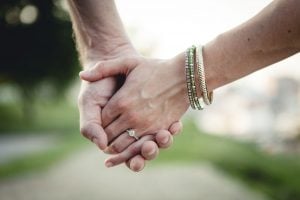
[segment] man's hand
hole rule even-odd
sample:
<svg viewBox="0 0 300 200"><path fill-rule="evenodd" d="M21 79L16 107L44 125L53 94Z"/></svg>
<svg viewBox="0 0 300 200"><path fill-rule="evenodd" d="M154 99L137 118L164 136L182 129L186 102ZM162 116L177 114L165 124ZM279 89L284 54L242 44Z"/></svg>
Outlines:
<svg viewBox="0 0 300 200"><path fill-rule="evenodd" d="M82 83L80 92L78 100L78 104L80 115L80 130L83 135L94 143L102 150L106 149L107 143L107 137L102 127L102 122L101 115L102 107L104 107L108 101L108 100L113 94L116 88L116 81L114 77L103 79L103 80L91 83L84 81Z"/></svg>
<svg viewBox="0 0 300 200"><path fill-rule="evenodd" d="M145 138L152 138L148 135L154 134L164 129L169 129L171 124L180 120L181 117L189 107L189 103L187 99L185 78L184 71L184 55L180 55L170 60L159 60L147 59L140 57L126 57L107 61L99 62L95 67L85 71L80 74L81 78L88 81L97 81L101 79L119 74L128 75L124 84L109 101L102 111L102 124L107 134L110 145L107 151L113 153L121 153L106 162L108 166L120 164L119 161L128 158L128 151L134 153L138 152L139 148L138 144L143 142ZM134 129L141 141L135 142L134 138L128 136L126 129Z"/></svg>
<svg viewBox="0 0 300 200"><path fill-rule="evenodd" d="M105 150L107 143L107 138L106 134L103 129L101 116L102 108L106 105L108 101L116 91L117 87L117 79L114 77L110 77L101 80L90 83L91 82L82 81L81 89L78 100L78 105L80 113L80 129L82 134L87 138L96 144L100 149ZM140 143L134 144L135 151L132 151L132 147L127 149L122 153L123 157L116 157L113 162L120 163L126 162L127 167L134 171L139 171L143 169L145 165L145 160L152 160L157 156L159 151L158 148L168 148L172 143L173 139L171 134L175 135L180 132L182 128L182 124L180 122L176 122L170 127L169 131L160 131L156 136L151 138L147 137L143 139L144 143ZM113 153L113 152L106 150L107 153Z"/></svg>
<svg viewBox="0 0 300 200"><path fill-rule="evenodd" d="M76 38L76 42L80 57L81 62L84 68L87 69L98 61L112 59L122 56L137 55L137 53L133 47L127 36L113 0L100 0L102 1L87 0L83 1L79 0L68 0L70 11L70 16L73 24L73 28ZM103 107L111 97L116 89L117 82L116 78L110 78L92 83L82 82L81 91L79 97L79 105L81 126L81 131L83 135L98 145L100 149L104 149L107 144L107 138L103 130L101 115ZM141 146L142 155L128 154L131 159L127 163L130 168L135 171L143 168L145 164L145 159L149 159L154 158L157 154L149 156L149 152L158 152L158 145L162 144L157 136L157 145L155 142L147 142ZM168 140L172 137L168 131L166 131L163 138ZM176 126L180 128L180 124ZM173 126L173 132L175 130Z"/></svg>

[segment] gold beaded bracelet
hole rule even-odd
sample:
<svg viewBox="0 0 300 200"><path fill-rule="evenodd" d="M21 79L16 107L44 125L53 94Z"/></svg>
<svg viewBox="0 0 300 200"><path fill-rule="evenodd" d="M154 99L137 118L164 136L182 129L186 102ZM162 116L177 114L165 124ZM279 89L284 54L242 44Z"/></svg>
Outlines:
<svg viewBox="0 0 300 200"><path fill-rule="evenodd" d="M213 91L209 92L207 90L207 86L205 77L205 73L203 59L203 47L204 46L200 45L196 48L196 57L198 65L197 67L198 69L198 74L200 82L200 87L202 91L202 96L205 104L208 105L212 104L213 98Z"/></svg>

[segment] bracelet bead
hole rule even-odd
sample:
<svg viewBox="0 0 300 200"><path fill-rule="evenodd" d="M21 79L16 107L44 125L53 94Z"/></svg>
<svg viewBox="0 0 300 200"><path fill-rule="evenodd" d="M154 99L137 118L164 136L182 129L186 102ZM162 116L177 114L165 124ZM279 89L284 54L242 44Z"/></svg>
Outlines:
<svg viewBox="0 0 300 200"><path fill-rule="evenodd" d="M208 105L212 104L213 98L213 91L209 92L208 93L205 77L205 73L203 59L203 47L200 45L196 47L194 45L190 47L185 51L185 65L186 81L188 93L188 96L190 104L193 109L203 110L204 108L204 104ZM197 93L197 89L201 90L201 97L198 97ZM196 80L198 81L197 85L197 87L199 82L199 88L196 87Z"/></svg>
<svg viewBox="0 0 300 200"><path fill-rule="evenodd" d="M203 60L203 47L204 46L200 45L196 48L196 57L198 70L198 74L200 83L200 87L202 91L203 100L206 105L208 105L212 104L213 98L213 91L209 92L207 91L207 87L205 77L205 72Z"/></svg>

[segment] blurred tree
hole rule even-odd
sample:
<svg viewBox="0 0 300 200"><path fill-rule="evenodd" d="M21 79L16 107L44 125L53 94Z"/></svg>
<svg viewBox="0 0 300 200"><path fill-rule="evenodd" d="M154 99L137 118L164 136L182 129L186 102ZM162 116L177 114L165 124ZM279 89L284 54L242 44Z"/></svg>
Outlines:
<svg viewBox="0 0 300 200"><path fill-rule="evenodd" d="M77 65L76 52L74 48L71 25L67 13L62 6L64 1L54 0L0 0L0 54L1 58L0 63L0 84L10 82L18 85L24 106L24 113L27 119L30 117L32 109L30 106L34 98L34 90L44 83L47 83L57 91L56 95L62 92L70 82L78 70Z"/></svg>

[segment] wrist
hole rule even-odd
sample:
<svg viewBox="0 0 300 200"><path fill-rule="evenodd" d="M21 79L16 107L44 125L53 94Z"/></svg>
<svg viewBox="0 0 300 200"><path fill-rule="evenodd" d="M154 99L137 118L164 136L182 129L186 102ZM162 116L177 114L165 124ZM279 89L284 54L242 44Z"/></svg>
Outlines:
<svg viewBox="0 0 300 200"><path fill-rule="evenodd" d="M213 90L222 86L228 83L230 78L230 74L229 72L225 70L224 62L229 63L225 54L224 53L223 49L218 45L220 39L218 38L214 40L203 46L203 61L205 69L207 88L208 91L213 91Z"/></svg>
<svg viewBox="0 0 300 200"><path fill-rule="evenodd" d="M129 41L113 40L112 38L112 40L104 42L99 42L101 45L89 48L86 52L86 55L83 56L82 61L83 66L85 69L90 67L102 60L108 60L113 59L124 56L134 56L138 55L138 53L133 46Z"/></svg>
<svg viewBox="0 0 300 200"><path fill-rule="evenodd" d="M186 83L185 66L185 53L183 52L179 54L178 55L171 59L171 65L174 66L174 77L177 77L178 79L178 85L177 87L181 88L182 94L185 102L188 107L190 104L188 97L188 92Z"/></svg>

